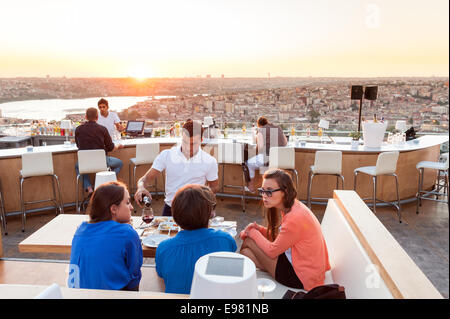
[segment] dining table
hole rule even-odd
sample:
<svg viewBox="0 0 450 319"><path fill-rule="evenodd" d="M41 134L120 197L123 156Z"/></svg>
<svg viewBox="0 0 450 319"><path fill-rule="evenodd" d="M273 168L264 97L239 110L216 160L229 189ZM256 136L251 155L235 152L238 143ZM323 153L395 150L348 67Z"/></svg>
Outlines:
<svg viewBox="0 0 450 319"><path fill-rule="evenodd" d="M60 214L54 218L35 232L18 244L19 251L23 253L51 253L70 254L71 250L72 240L77 229L82 223L89 220L89 215L83 214ZM173 221L172 217L162 216L156 216L150 224L143 223L141 216L132 216L130 223L137 232L141 240L144 258L154 258L158 244L163 240L174 236L182 229ZM236 236L236 221L225 221L222 219L216 219L217 222L211 219L209 227L222 230L230 233L233 237Z"/></svg>

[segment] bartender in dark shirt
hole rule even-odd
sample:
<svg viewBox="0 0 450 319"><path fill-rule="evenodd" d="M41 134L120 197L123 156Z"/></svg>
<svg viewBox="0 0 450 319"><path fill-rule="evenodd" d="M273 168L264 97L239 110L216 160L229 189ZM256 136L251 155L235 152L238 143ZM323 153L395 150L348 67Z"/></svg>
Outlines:
<svg viewBox="0 0 450 319"><path fill-rule="evenodd" d="M104 126L97 124L98 116L98 110L95 108L89 108L86 112L86 122L76 128L75 133L75 141L79 150L104 149L106 154L112 151L123 147L123 145L115 145L112 141L107 129ZM117 176L123 166L123 162L119 159L111 156L106 156L107 166L114 170ZM83 186L85 191L88 192L88 196L93 193L93 188L87 173L82 175L83 181ZM78 161L75 166L77 175L79 174Z"/></svg>

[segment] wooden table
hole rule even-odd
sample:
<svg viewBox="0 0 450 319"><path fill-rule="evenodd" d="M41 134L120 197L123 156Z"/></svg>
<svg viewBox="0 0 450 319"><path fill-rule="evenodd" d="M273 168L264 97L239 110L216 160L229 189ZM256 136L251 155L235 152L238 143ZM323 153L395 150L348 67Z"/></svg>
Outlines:
<svg viewBox="0 0 450 319"><path fill-rule="evenodd" d="M42 253L52 253L71 254L71 248L72 240L77 229L80 224L85 221L88 221L90 215L78 214L60 214L27 238L21 242L18 246L20 252ZM155 258L156 248L147 247L143 245L143 257L148 258ZM132 215L133 227L136 228L142 223L141 217ZM154 218L164 218L163 216L157 216ZM171 236L175 236L177 233L171 233ZM236 222L230 222L235 226L236 226Z"/></svg>

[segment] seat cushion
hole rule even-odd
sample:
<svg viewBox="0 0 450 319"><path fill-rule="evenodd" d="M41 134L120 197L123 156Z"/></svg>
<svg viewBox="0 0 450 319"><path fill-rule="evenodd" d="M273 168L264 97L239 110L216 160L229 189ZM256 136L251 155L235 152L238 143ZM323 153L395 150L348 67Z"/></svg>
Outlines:
<svg viewBox="0 0 450 319"><path fill-rule="evenodd" d="M424 168L434 169L437 170L446 170L446 164L441 162L424 161L420 161L416 166L417 169Z"/></svg>
<svg viewBox="0 0 450 319"><path fill-rule="evenodd" d="M376 176L376 166L367 166L365 167L361 167L354 170L354 172L357 172L366 174L374 176Z"/></svg>

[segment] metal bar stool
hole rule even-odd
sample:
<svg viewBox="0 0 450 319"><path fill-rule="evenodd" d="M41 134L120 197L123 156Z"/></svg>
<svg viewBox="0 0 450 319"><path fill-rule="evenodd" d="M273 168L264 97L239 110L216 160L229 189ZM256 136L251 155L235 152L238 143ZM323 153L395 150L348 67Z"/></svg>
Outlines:
<svg viewBox="0 0 450 319"><path fill-rule="evenodd" d="M79 150L77 154L78 158L78 163L79 173L76 179L76 211L80 213L79 200L79 181L80 177L84 174L89 174L96 173L108 170L105 151L102 149L96 149L92 150ZM84 202L84 190L82 194L82 202Z"/></svg>
<svg viewBox="0 0 450 319"><path fill-rule="evenodd" d="M398 213L399 222L401 223L401 209L399 195L398 178L396 174L395 175L397 161L398 161L399 154L398 150L393 152L384 152L379 154L377 161L376 166L371 166L361 167L354 170L354 189L356 192L357 178L358 173L366 174L372 176L373 182L373 212L376 213L376 203L377 201L386 203L393 206L397 209ZM377 182L377 177L383 175L390 176L394 176L396 181L397 205L392 202L387 202L376 198ZM362 200L367 200L367 198Z"/></svg>
<svg viewBox="0 0 450 319"><path fill-rule="evenodd" d="M136 188L136 168L141 165L151 165L160 152L160 147L159 143L147 143L143 144L136 144L136 157L130 159L129 172L130 197L135 192ZM155 177L155 184L150 186L154 186L155 194L158 191L157 186L157 181Z"/></svg>
<svg viewBox="0 0 450 319"><path fill-rule="evenodd" d="M25 206L28 204L38 203L51 201L55 203L56 214L64 212L62 202L61 191L58 177L54 173L52 156L52 152L38 152L36 153L26 153L22 154L22 169L20 172L20 194L22 217L22 232L25 232L26 212ZM43 176L48 176L52 177L52 184L53 198L44 200L25 202L23 194L23 185L25 180L35 177L41 177ZM55 180L58 191L58 200L57 198L55 188Z"/></svg>
<svg viewBox="0 0 450 319"><path fill-rule="evenodd" d="M269 168L277 168L286 170L295 173L295 186L298 191L298 183L299 179L298 177L298 173L295 166L295 147L271 147L269 151Z"/></svg>
<svg viewBox="0 0 450 319"><path fill-rule="evenodd" d="M316 199L325 200L325 198L311 198L311 193L312 183L314 176L319 175L331 175L336 176L336 189L340 188L339 187L339 177L342 181L342 189L344 189L344 178L342 174L342 151L316 151L315 156L315 161L313 166L311 166L308 177L307 200L307 206L311 209L311 199Z"/></svg>
<svg viewBox="0 0 450 319"><path fill-rule="evenodd" d="M4 205L4 199L2 191L1 182L0 180L0 208L1 212L0 213L0 217L3 229L4 229L5 235L9 234L8 233L7 231L6 220L6 213Z"/></svg>
<svg viewBox="0 0 450 319"><path fill-rule="evenodd" d="M242 185L225 185L224 182L225 165L239 165L241 169L244 159L244 144L238 143L228 143L218 142L218 164L222 166L221 191L220 195L224 195L224 188L238 188L243 192L241 197L243 212L245 212L246 208L246 189L245 191L246 185L244 170L240 169L242 173Z"/></svg>
<svg viewBox="0 0 450 319"><path fill-rule="evenodd" d="M419 175L418 180L418 187L416 207L416 213L419 214L419 208L422 204L422 200L432 200L438 202L448 202L448 177L449 163L448 152L447 155L443 154L441 155L441 159L445 160L444 162L438 161L440 162L423 161L419 162L416 166ZM423 191L423 185L424 169L430 169L438 171L436 189L431 191ZM441 185L441 172L443 175L444 181L444 185ZM440 199L438 198L442 196L447 196L447 200ZM432 198L426 197L430 195L435 195L437 198ZM443 193L440 192L441 188L445 188Z"/></svg>

